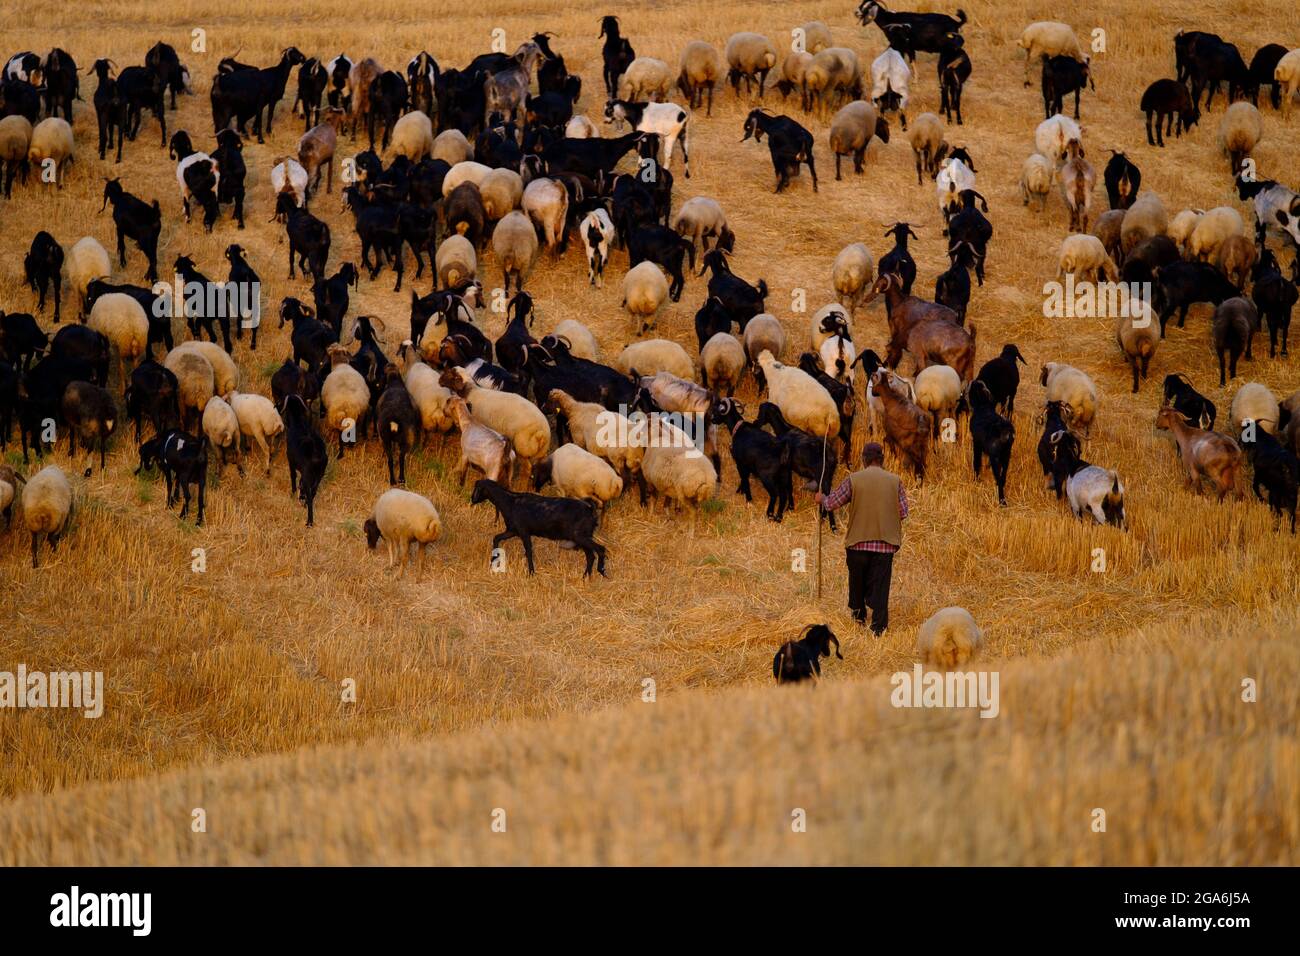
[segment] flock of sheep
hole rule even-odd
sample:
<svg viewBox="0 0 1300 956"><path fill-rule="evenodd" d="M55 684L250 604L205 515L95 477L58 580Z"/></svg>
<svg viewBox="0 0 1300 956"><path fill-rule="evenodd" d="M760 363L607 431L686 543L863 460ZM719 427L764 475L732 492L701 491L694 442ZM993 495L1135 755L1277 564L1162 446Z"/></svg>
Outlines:
<svg viewBox="0 0 1300 956"><path fill-rule="evenodd" d="M490 502L505 526L491 548L518 536L532 572L535 537L584 551L587 575L606 566L596 531L607 507L634 481L641 496L696 508L716 493L726 444L747 497L757 476L777 522L793 504L794 479L827 492L840 464L850 468L855 410L865 400L872 431L919 481L940 432L967 414L975 476L987 459L1004 504L1021 355L1011 342L981 366L967 304L983 277L994 230L970 152L946 141L973 67L961 33L967 17L897 12L864 0L856 18L879 28L888 45L864 70L855 50L836 46L824 23L804 24L788 56L757 32L735 33L721 52L703 40L687 43L677 67L636 52L613 15L601 20L603 109L583 116L577 103L594 85L569 72L549 33L451 69L421 51L400 71L368 58L311 58L289 46L269 68L223 59L211 87L215 148L202 152L197 131L167 131L167 95L189 92L189 72L167 44L155 44L140 67L94 62L98 156L129 160L145 112L152 113L173 159L186 221L197 208L209 233L227 206L244 229L244 138L265 139L295 67L304 132L270 172L292 277L302 269L313 303L288 296L276 309L293 351L272 378L270 397L243 391L233 344L250 324L234 293L272 267L229 245L230 275L212 281L181 255L177 276L219 295L180 308L161 287L112 282L114 258L91 236L64 247L41 229L24 262L38 314L53 291L53 322L60 323L65 283L78 320L49 333L30 313L0 313L0 424L6 444L16 414L25 458L46 453L51 420L100 458L123 417L134 422L142 470L157 465L186 516L197 487L196 523L203 523L208 462L242 464L241 449L255 443L267 474L280 443L310 527L332 440L339 456L374 434L387 456L390 482L364 526L370 548L384 539L393 565L438 538L443 524L429 498L404 489L406 457L429 436L459 435L458 477L480 472L471 502ZM1079 121L1080 98L1094 82L1087 53L1067 24L1042 22L1023 31L1026 71L1041 65L1044 111L1019 187L1039 212L1058 187L1071 220L1059 252L1060 277L1151 284L1155 298L1118 318L1115 338L1138 391L1174 312L1209 301L1223 385L1264 320L1283 357L1299 273L1300 196L1256 172L1250 156L1265 131L1257 101L1262 86L1284 118L1300 85L1300 50L1264 49L1250 65L1218 35L1186 32L1172 39L1177 78L1156 81L1142 97L1149 137L1194 126L1226 85L1219 144L1241 197L1254 205L1253 231L1234 207L1169 212L1126 155L1114 151L1103 172L1109 209L1095 211L1096 175ZM720 203L708 196L678 199L690 174L691 124L711 121L715 87L770 104L774 95L827 124L837 180L846 156L859 174L872 139L888 142L895 119L913 148L918 183L933 179L951 259L932 300L917 296L908 222L889 227L894 244L877 262L864 242L845 246L831 268L835 300L814 313L805 345L766 310L767 284L734 274L729 259L738 237ZM1241 494L1248 457L1256 493L1295 524L1300 444L1300 391L1282 401L1256 382L1237 390L1227 431L1214 431L1216 410L1180 373L1168 374L1156 424L1173 432L1190 484ZM71 55L61 50L9 58L0 89L0 152L6 196L36 171L61 186L77 150L70 121L79 83ZM1046 391L1038 453L1048 486L1079 515L1126 528L1122 477L1080 456L1101 404L1089 375L1063 362L1046 362L1038 376ZM561 257L575 238L586 257L590 284L601 287L616 249L628 250L622 285L629 339L607 366L593 332L571 319L537 339L529 278L546 251ZM67 527L75 496L64 470L52 464L28 477L0 469L0 511L20 498L35 567L42 534L53 548ZM742 136L768 146L778 193L792 188L805 166L815 191L817 140L798 118L757 107L746 115ZM117 269L126 269L128 239L146 259L145 283L156 282L161 206L113 179L103 189L117 231ZM407 247L434 281L428 296L410 291L410 334L390 318L349 315L349 289L389 267L401 292ZM330 273L331 228L309 210L322 185L332 193L341 137L360 131L371 147L350 158L343 199L354 217L361 256ZM665 302L678 300L697 262L708 288L695 319L697 356L674 340L650 337ZM979 629L962 609L946 609L926 628L927 658L954 667L979 647ZM918 53L937 54L941 112L907 116ZM820 630L773 662L778 680L812 676L829 645ZM495 342L482 331L488 249L508 300L506 328ZM887 354L860 347L856 313L878 297L886 304ZM764 398L752 419L735 394L748 375ZM191 338L174 344L172 317L182 317ZM1278 255L1292 250L1289 278Z"/></svg>

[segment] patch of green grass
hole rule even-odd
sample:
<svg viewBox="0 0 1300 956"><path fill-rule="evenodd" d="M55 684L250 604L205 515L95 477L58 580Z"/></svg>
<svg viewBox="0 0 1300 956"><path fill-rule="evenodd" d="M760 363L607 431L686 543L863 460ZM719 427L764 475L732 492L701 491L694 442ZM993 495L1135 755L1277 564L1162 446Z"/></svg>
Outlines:
<svg viewBox="0 0 1300 956"><path fill-rule="evenodd" d="M723 513L727 507L727 502L720 498L710 498L702 503L700 506L701 511L707 515L715 515Z"/></svg>
<svg viewBox="0 0 1300 956"><path fill-rule="evenodd" d="M361 526L353 519L347 519L342 521L337 522L336 525L341 531L350 536L359 536L361 532Z"/></svg>

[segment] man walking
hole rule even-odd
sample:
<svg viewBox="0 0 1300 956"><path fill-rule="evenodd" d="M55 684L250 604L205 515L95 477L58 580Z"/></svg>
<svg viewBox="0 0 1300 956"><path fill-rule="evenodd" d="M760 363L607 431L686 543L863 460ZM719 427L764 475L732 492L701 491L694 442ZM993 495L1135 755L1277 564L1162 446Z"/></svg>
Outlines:
<svg viewBox="0 0 1300 956"><path fill-rule="evenodd" d="M816 502L829 510L835 510L846 504L851 504L845 543L849 583L848 605L856 622L867 624L866 609L871 609L870 628L876 636L882 635L888 624L888 604L893 557L902 545L902 522L909 514L908 500L901 479L883 468L883 447L872 441L864 447L862 455L863 468L849 475L827 496L816 494Z"/></svg>

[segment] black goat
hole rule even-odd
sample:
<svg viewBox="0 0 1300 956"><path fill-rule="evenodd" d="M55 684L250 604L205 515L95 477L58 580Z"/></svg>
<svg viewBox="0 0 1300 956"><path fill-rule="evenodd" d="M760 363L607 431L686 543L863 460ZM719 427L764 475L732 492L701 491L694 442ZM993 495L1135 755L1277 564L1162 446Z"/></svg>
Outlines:
<svg viewBox="0 0 1300 956"><path fill-rule="evenodd" d="M1284 447L1275 436L1261 427L1253 428L1248 438L1243 434L1242 445L1253 466L1252 489L1259 500L1265 500L1260 487L1268 491L1267 502L1274 513L1283 518L1288 509L1291 515L1291 532L1295 535L1298 491L1300 491L1300 461L1292 451Z"/></svg>
<svg viewBox="0 0 1300 956"><path fill-rule="evenodd" d="M47 289L52 286L54 301L54 324L60 323L61 317L61 290L64 255L63 249L50 233L43 230L36 234L29 251L24 259L24 272L25 280L31 290L39 294L38 312L44 312Z"/></svg>
<svg viewBox="0 0 1300 956"><path fill-rule="evenodd" d="M792 446L764 430L761 425L744 421L744 405L732 398L722 398L715 402L708 412L708 422L724 426L731 436L730 452L739 476L738 493L743 494L748 503L754 502L749 480L752 475L758 478L769 497L766 514L769 520L781 522L787 509L793 507L793 495L791 465Z"/></svg>
<svg viewBox="0 0 1300 956"><path fill-rule="evenodd" d="M226 313L236 319L236 337L242 340L245 324L251 329L250 350L256 350L258 328L260 324L260 278L246 260L244 248L237 244L232 244L227 247L225 255L230 265L226 287L229 297L230 306Z"/></svg>
<svg viewBox="0 0 1300 956"><path fill-rule="evenodd" d="M742 142L752 137L761 144L763 135L768 135L768 145L777 181L774 192L780 193L787 187L792 176L798 175L800 164L806 163L812 179L813 192L819 191L813 153L814 138L810 132L796 121L786 116L775 116L761 109L752 109L746 118Z"/></svg>
<svg viewBox="0 0 1300 956"><path fill-rule="evenodd" d="M83 324L62 327L52 339L47 357L61 357L86 363L93 371L90 376L80 376L102 386L107 384L110 350L109 341L104 334Z"/></svg>
<svg viewBox="0 0 1300 956"><path fill-rule="evenodd" d="M964 40L959 33L950 33L939 51L938 72L938 81L940 93L940 110L944 113L946 121L951 122L955 113L957 125L963 125L961 110L961 100L964 87L972 72L972 66L970 58L963 48Z"/></svg>
<svg viewBox="0 0 1300 956"><path fill-rule="evenodd" d="M396 365L390 364L384 369L385 387L376 404L376 417L381 441L387 458L390 486L405 484L405 463L407 455L414 449L420 437L421 417ZM395 478L393 460L395 450L398 458L398 472Z"/></svg>
<svg viewBox="0 0 1300 956"><path fill-rule="evenodd" d="M145 64L158 75L164 87L170 94L170 108L177 109L176 94L189 92L187 83L188 79L188 72L180 62L175 50L171 45L159 41L146 53Z"/></svg>
<svg viewBox="0 0 1300 956"><path fill-rule="evenodd" d="M0 309L0 353L21 373L25 374L30 368L33 358L44 352L49 343L49 336L41 330L34 317L27 313L6 313Z"/></svg>
<svg viewBox="0 0 1300 956"><path fill-rule="evenodd" d="M1014 415L1014 407L1020 379L1017 363L1027 364L1016 345L1009 343L1004 345L999 356L986 362L980 369L974 380L984 384L987 389L996 409L1009 418Z"/></svg>
<svg viewBox="0 0 1300 956"><path fill-rule="evenodd" d="M370 105L367 115L367 131L370 149L375 149L375 130L376 122L382 122L383 126L381 141L381 149L387 149L391 141L392 130L398 119L407 108L409 100L409 89L406 81L400 73L389 70L381 74L372 81L369 89Z"/></svg>
<svg viewBox="0 0 1300 956"><path fill-rule="evenodd" d="M319 396L319 382L316 376L305 370L291 357L287 357L281 366L272 374L270 382L273 402L277 408L282 406L286 397L290 395L300 396L304 402L311 402Z"/></svg>
<svg viewBox="0 0 1300 956"><path fill-rule="evenodd" d="M55 436L47 426L61 417L61 401L67 386L75 381L94 381L99 363L91 363L76 355L52 354L39 361L26 375L21 376L15 391L24 463L29 462L29 447L36 452L38 458L43 458L45 445L53 445ZM80 325L69 328L85 328Z"/></svg>
<svg viewBox="0 0 1300 956"><path fill-rule="evenodd" d="M671 301L679 301L684 287L683 258L688 258L690 270L695 269L695 250L693 241L678 235L672 228L656 224L641 227L629 235L627 245L629 256L629 268L645 261L655 262L664 268L672 280L669 291Z"/></svg>
<svg viewBox="0 0 1300 956"><path fill-rule="evenodd" d="M92 100L96 112L98 131L98 153L101 161L105 159L106 151L112 148L115 138L117 143L116 163L122 161L122 150L128 124L129 104L120 91L118 81L110 76L111 64L108 59L97 59L91 68L99 80Z"/></svg>
<svg viewBox="0 0 1300 956"><path fill-rule="evenodd" d="M838 465L838 448L833 445L788 424L777 406L770 402L762 402L759 407L755 421L756 425L769 427L776 436L790 446L790 464L792 472L805 480L805 491L819 491L824 495L829 495L832 489L833 477ZM831 532L838 530L834 512L821 508L819 517L828 519Z"/></svg>
<svg viewBox="0 0 1300 956"><path fill-rule="evenodd" d="M397 206L378 199L369 198L359 185L353 184L344 190L344 206L353 212L356 231L361 244L361 265L369 271L371 281L375 280L382 269L386 259L391 261L397 276L395 291L400 291L404 268L403 258L401 254L402 240L399 230ZM370 260L373 251L375 261Z"/></svg>
<svg viewBox="0 0 1300 956"><path fill-rule="evenodd" d="M915 51L940 53L948 34L957 33L967 21L965 11L958 9L956 17L935 13L894 12L889 10L876 0L861 0L854 14L862 25L873 21L888 40L890 34L887 28L897 25L908 26L910 48Z"/></svg>
<svg viewBox="0 0 1300 956"><path fill-rule="evenodd" d="M195 340L202 340L204 331L212 342L217 342L216 325L220 325L223 349L230 354L233 348L230 332L230 310L225 297L216 293L218 286L198 270L194 262L188 256L179 256L174 263L174 269L187 288L184 304L184 312L188 329ZM201 290L200 294L188 294L191 289Z"/></svg>
<svg viewBox="0 0 1300 956"><path fill-rule="evenodd" d="M138 134L144 109L149 109L160 123L160 145L166 146L167 136L164 96L166 86L160 74L153 68L146 66L133 66L122 69L117 80L117 90L127 104L127 115L126 132L133 142Z"/></svg>
<svg viewBox="0 0 1300 956"><path fill-rule="evenodd" d="M984 212L988 211L987 203L978 192L968 189L961 192L962 207L949 222L947 232L949 240L949 255L953 254L962 246L967 246L972 259L978 284L982 286L984 279L984 266L987 254L987 245L993 233L993 227L987 218L975 205L978 199Z"/></svg>
<svg viewBox="0 0 1300 956"><path fill-rule="evenodd" d="M524 370L527 357L527 346L538 344L527 329L536 320L531 296L525 292L518 292L507 304L507 324L502 334L495 343L496 356L502 367L514 374L519 374Z"/></svg>
<svg viewBox="0 0 1300 956"><path fill-rule="evenodd" d="M711 298L717 298L743 332L749 320L754 316L764 312L766 299L769 291L765 280L761 278L755 286L731 272L727 252L715 248L703 256L700 273L709 272L708 293Z"/></svg>
<svg viewBox="0 0 1300 956"><path fill-rule="evenodd" d="M306 527L312 527L314 523L314 500L328 464L328 455L324 441L317 430L303 398L299 395L287 395L280 407L286 430L285 448L292 493L297 495L300 501L306 505L307 513Z"/></svg>
<svg viewBox="0 0 1300 956"><path fill-rule="evenodd" d="M964 326L971 290L969 269L976 263L976 249L971 243L964 241L950 247L949 254L951 263L949 269L937 277L935 287L935 301L950 308L957 313L958 324Z"/></svg>
<svg viewBox="0 0 1300 956"><path fill-rule="evenodd" d="M1217 412L1216 405L1195 390L1190 381L1183 373L1174 373L1166 376L1163 385L1163 405L1171 405L1190 422L1196 423L1202 430L1213 430Z"/></svg>
<svg viewBox="0 0 1300 956"><path fill-rule="evenodd" d="M220 179L218 183L216 196L218 203L222 205L233 204L235 217L239 230L244 228L244 208L246 167L242 155L243 143L238 133L232 130L222 130L216 135L217 145L211 156L220 170Z"/></svg>
<svg viewBox="0 0 1300 956"><path fill-rule="evenodd" d="M1122 152L1111 150L1111 157L1105 168L1103 177L1111 209L1128 209L1135 200L1141 185L1141 170Z"/></svg>
<svg viewBox="0 0 1300 956"><path fill-rule="evenodd" d="M1164 147L1164 134L1172 132L1179 138L1184 130L1188 130L1199 122L1200 112L1186 86L1180 80L1163 79L1153 82L1144 92L1140 101L1140 110L1145 113L1148 145ZM1152 121L1155 117L1155 139L1152 134ZM1178 122L1175 128L1175 116Z"/></svg>
<svg viewBox="0 0 1300 956"><path fill-rule="evenodd" d="M157 198L150 204L125 191L117 178L107 181L104 190L104 201L100 212L111 202L113 207L112 217L117 231L117 249L120 267L125 268L126 262L125 239L131 238L148 260L148 267L144 277L146 282L153 283L158 281L157 266L157 248L162 222L161 209Z"/></svg>
<svg viewBox="0 0 1300 956"><path fill-rule="evenodd" d="M149 354L132 370L130 382L125 391L126 415L135 425L135 442L140 444L143 422L147 418L153 426L155 435L162 435L165 431L178 427L180 421L179 386L175 374L157 361Z"/></svg>
<svg viewBox="0 0 1300 956"><path fill-rule="evenodd" d="M1222 83L1227 83L1227 95L1229 104L1250 86L1249 70L1236 46L1223 40L1206 38L1198 42L1190 52L1187 65L1193 105L1199 107L1201 91L1206 90L1205 109L1209 109L1214 96Z"/></svg>
<svg viewBox="0 0 1300 956"><path fill-rule="evenodd" d="M977 481L980 477L983 457L987 457L996 483L999 505L1006 505L1005 488L1015 435L1015 428L1012 422L998 414L991 391L985 383L975 380L967 390L967 400L971 408L970 431L972 441L974 474Z"/></svg>
<svg viewBox="0 0 1300 956"><path fill-rule="evenodd" d="M490 501L504 521L507 530L495 535L491 544L494 556L504 541L518 537L524 548L529 574L534 574L533 537L555 540L563 547L582 550L586 557L585 577L590 577L594 561L599 574L605 576L606 549L594 537L598 522L598 510L592 501L563 497L546 497L530 493L516 493L489 479L481 479L475 483L470 503L474 505Z"/></svg>
<svg viewBox="0 0 1300 956"><path fill-rule="evenodd" d="M607 15L602 18L600 36L605 39L602 47L603 69L603 78L609 100L617 97L619 79L636 57L635 51L628 40L621 36L618 16Z"/></svg>
<svg viewBox="0 0 1300 956"><path fill-rule="evenodd" d="M46 58L43 70L45 107L47 117L55 117L62 111L64 119L69 123L73 121L72 105L74 100L80 99L78 71L76 63L68 53L59 48L53 48Z"/></svg>
<svg viewBox="0 0 1300 956"><path fill-rule="evenodd" d="M215 133L227 128L233 119L241 136L247 135L245 127L249 118L254 120L254 132L260 144L264 144L262 117L264 109L266 118L265 133L272 133L274 109L284 94L291 68L305 61L304 55L293 46L282 51L280 60L275 66L262 69L234 69L228 72L219 72L212 84L210 96Z"/></svg>
<svg viewBox="0 0 1300 956"><path fill-rule="evenodd" d="M544 147L541 156L549 173L572 172L580 173L596 181L609 176L622 158L646 138L646 133L633 131L618 137L608 138L561 138Z"/></svg>
<svg viewBox="0 0 1300 956"><path fill-rule="evenodd" d="M820 657L831 657L830 644L835 643L835 657L843 660L838 640L827 624L812 624L803 629L799 640L787 642L778 650L773 660L773 676L777 683L795 683L812 678L821 678Z"/></svg>
<svg viewBox="0 0 1300 956"><path fill-rule="evenodd" d="M292 108L295 113L301 108L304 119L304 132L308 132L315 125L319 123L323 97L330 78L328 70L318 58L306 58L299 66L298 73L297 93Z"/></svg>
<svg viewBox="0 0 1300 956"><path fill-rule="evenodd" d="M111 393L106 389L86 381L73 381L65 388L60 404L63 419L68 428L70 458L75 458L78 437L87 453L93 453L93 443L98 441L101 473L104 469L108 437L115 429L118 412ZM89 477L93 469L88 466L83 476Z"/></svg>
<svg viewBox="0 0 1300 956"><path fill-rule="evenodd" d="M1288 334L1293 308L1300 297L1296 286L1284 276L1273 252L1264 247L1259 258L1252 271L1253 286L1252 297L1262 320L1268 323L1270 344L1270 359L1276 355L1279 333L1281 337L1281 356L1288 356Z"/></svg>
<svg viewBox="0 0 1300 956"><path fill-rule="evenodd" d="M901 291L905 296L911 294L911 289L916 277L917 267L908 249L908 238L918 239L908 222L896 222L885 231L886 236L893 235L896 244L880 258L878 265L878 275L898 274L903 282Z"/></svg>
<svg viewBox="0 0 1300 956"><path fill-rule="evenodd" d="M328 367L327 349L338 341L338 336L330 327L317 319L314 311L295 298L287 297L281 303L279 327L283 327L287 320L292 326L291 338L294 363L304 363L310 372L316 373Z"/></svg>
<svg viewBox="0 0 1300 956"><path fill-rule="evenodd" d="M286 231L289 241L289 278L295 278L295 256L301 269L318 281L324 279L331 241L329 225L297 205L291 193L280 193L276 208L277 216L283 216L286 223Z"/></svg>
<svg viewBox="0 0 1300 956"><path fill-rule="evenodd" d="M1080 119L1080 96L1083 89L1090 86L1095 91L1088 62L1079 62L1072 55L1043 56L1041 84L1046 119L1063 112L1064 98L1073 92L1074 98L1074 119Z"/></svg>
<svg viewBox="0 0 1300 956"><path fill-rule="evenodd" d="M1243 354L1247 360L1251 360L1253 336L1259 327L1259 314L1253 303L1243 297L1235 296L1225 300L1216 307L1212 325L1212 339L1220 370L1220 387L1225 386L1227 377L1235 378L1238 360Z"/></svg>
<svg viewBox="0 0 1300 956"><path fill-rule="evenodd" d="M183 520L188 512L191 501L190 484L197 485L197 526L202 526L205 506L205 492L209 441L206 435L197 438L179 430L170 430L145 442L139 446L140 463L135 471L136 475L156 464L165 477L167 489L167 508L171 508L179 495L183 494L184 502L179 518Z"/></svg>
<svg viewBox="0 0 1300 956"><path fill-rule="evenodd" d="M349 262L345 262L334 275L328 278L315 281L313 285L313 296L319 320L334 330L335 342L341 338L342 325L350 304L348 288L357 286L359 275L357 269Z"/></svg>
<svg viewBox="0 0 1300 956"><path fill-rule="evenodd" d="M1260 87L1269 87L1270 100L1275 110L1281 110L1281 84L1275 77L1276 67L1281 58L1289 52L1287 47L1280 44L1272 43L1261 47L1254 55L1248 68L1248 83L1243 93L1249 95L1252 103L1257 106Z"/></svg>
<svg viewBox="0 0 1300 956"><path fill-rule="evenodd" d="M1164 337L1167 323L1176 309L1179 313L1178 327L1183 328L1189 307L1193 304L1207 302L1217 305L1240 294L1236 288L1215 266L1201 262L1187 262L1179 260L1157 270L1155 275L1154 304L1160 315L1161 337Z"/></svg>

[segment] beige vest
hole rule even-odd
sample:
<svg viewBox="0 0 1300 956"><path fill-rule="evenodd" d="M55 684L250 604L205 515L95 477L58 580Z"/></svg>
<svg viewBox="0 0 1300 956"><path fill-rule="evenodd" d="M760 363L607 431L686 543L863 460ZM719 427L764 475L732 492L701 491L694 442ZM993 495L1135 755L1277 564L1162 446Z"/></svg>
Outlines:
<svg viewBox="0 0 1300 956"><path fill-rule="evenodd" d="M902 546L902 524L899 514L899 497L900 479L877 465L850 474L852 495L845 547L868 541L884 541L896 546Z"/></svg>

